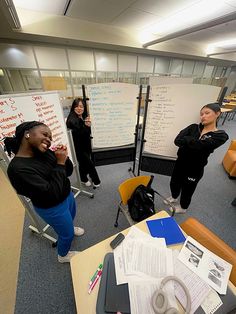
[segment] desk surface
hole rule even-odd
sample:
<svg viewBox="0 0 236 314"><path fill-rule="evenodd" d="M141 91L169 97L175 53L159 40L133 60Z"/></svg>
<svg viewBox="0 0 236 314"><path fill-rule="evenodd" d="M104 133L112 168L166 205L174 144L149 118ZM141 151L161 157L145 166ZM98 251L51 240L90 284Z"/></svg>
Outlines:
<svg viewBox="0 0 236 314"><path fill-rule="evenodd" d="M90 295L88 293L88 284L90 279L94 273L100 263L102 263L104 258L105 254L112 251L109 245L110 241L116 236L114 235L106 239L101 242L79 253L73 257L70 264L75 298L77 311L78 314L96 314L96 304L99 287L99 284L96 285L94 289ZM162 211L147 219L150 220L158 218L168 217L168 215L165 211ZM135 226L144 231L148 233L148 228L145 220L135 225ZM174 245L170 248L181 248L181 245ZM128 228L121 232L127 234L130 228ZM230 283L231 288L235 287Z"/></svg>

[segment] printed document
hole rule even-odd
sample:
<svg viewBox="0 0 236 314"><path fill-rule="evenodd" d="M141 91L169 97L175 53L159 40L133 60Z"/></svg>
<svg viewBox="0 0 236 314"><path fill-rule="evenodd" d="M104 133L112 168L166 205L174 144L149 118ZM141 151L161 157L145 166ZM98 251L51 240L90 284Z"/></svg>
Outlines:
<svg viewBox="0 0 236 314"><path fill-rule="evenodd" d="M181 261L190 269L209 284L211 287L221 294L226 294L227 286L230 274L232 267L232 265L215 254L207 249L191 237L188 237L185 242L177 258Z"/></svg>
<svg viewBox="0 0 236 314"><path fill-rule="evenodd" d="M197 275L193 272L185 265L180 261L179 262L178 257L179 251L175 250L174 250L173 254L174 274L177 277L184 282L189 292L191 299L191 309L190 314L193 314L202 303L209 294L210 291L212 290L208 284ZM174 284L175 286L175 295L184 308L185 307L187 300L186 301L186 296L183 290L178 284Z"/></svg>
<svg viewBox="0 0 236 314"><path fill-rule="evenodd" d="M149 247L150 245L150 249L153 253L153 250L166 248L165 240L162 238L153 238L148 234L141 231L136 227L132 226L129 232L122 243L114 251L114 256L116 275L117 285L121 284L126 283L138 276L145 277L145 273L141 273L143 269L149 267L150 262L144 254L142 262L145 264L141 266L137 265L137 261L134 262L133 255L138 256L141 249L145 246ZM168 273L173 273L173 266L169 266L172 268L168 269ZM146 277L150 275L150 271L146 275ZM163 255L163 259L167 258ZM136 243L140 243L139 245ZM172 257L170 260L172 261Z"/></svg>
<svg viewBox="0 0 236 314"><path fill-rule="evenodd" d="M152 298L156 290L158 290L160 286L161 279L157 279L154 281L133 281L128 284L130 300L130 305L131 313L134 314L142 314L146 313L151 314L155 314L155 313L152 306ZM168 296L168 301L170 306L175 308L178 309L174 293L174 287L173 282L169 282L164 285L163 290Z"/></svg>

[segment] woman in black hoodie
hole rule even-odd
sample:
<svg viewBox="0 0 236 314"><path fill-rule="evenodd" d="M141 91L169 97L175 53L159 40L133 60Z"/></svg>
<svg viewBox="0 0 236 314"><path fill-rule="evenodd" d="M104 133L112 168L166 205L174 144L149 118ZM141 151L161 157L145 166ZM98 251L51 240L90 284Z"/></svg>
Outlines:
<svg viewBox="0 0 236 314"><path fill-rule="evenodd" d="M81 182L87 186L91 186L91 183L88 178L88 174L91 179L93 183L93 187L96 188L100 186L100 180L97 172L93 163L91 159L91 151L92 153L91 144L91 122L89 116L86 115L84 106L82 98L78 98L73 101L71 109L66 122L67 127L72 130L73 141L78 162L79 162L79 169L81 180Z"/></svg>
<svg viewBox="0 0 236 314"><path fill-rule="evenodd" d="M180 132L175 139L174 144L179 147L177 154L177 158L170 182L171 195L167 200L174 204L180 194L180 205L175 205L176 213L185 213L191 201L192 196L200 179L202 178L204 172L204 168L207 164L209 155L217 148L223 144L228 140L228 134L223 130L218 130L216 123L221 111L218 103L213 103L205 105L201 110L200 113L201 124L191 124Z"/></svg>

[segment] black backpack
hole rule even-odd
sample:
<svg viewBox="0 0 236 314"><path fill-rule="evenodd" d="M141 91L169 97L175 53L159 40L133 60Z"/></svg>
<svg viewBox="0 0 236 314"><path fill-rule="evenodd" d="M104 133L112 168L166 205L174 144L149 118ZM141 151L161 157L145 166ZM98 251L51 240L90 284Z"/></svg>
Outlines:
<svg viewBox="0 0 236 314"><path fill-rule="evenodd" d="M128 209L131 217L134 221L138 222L143 220L154 214L155 214L154 203L154 190L150 187L152 180L153 179L151 179L147 187L143 185L139 185L134 191L131 197L128 201Z"/></svg>

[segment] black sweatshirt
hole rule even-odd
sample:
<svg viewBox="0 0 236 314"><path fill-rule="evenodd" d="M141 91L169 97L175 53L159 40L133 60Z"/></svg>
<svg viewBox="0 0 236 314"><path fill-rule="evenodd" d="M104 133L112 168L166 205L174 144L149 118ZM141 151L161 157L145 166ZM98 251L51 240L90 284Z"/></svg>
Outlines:
<svg viewBox="0 0 236 314"><path fill-rule="evenodd" d="M185 163L186 167L190 166L192 168L196 167L196 170L202 170L207 163L209 155L217 148L225 143L229 138L227 134L224 130L219 130L211 132L206 133L201 136L201 132L203 129L203 125L199 124L191 124L180 132L177 136L174 141L175 145L179 147L177 154L179 160Z"/></svg>
<svg viewBox="0 0 236 314"><path fill-rule="evenodd" d="M85 125L85 123L82 119L75 115L70 114L67 119L66 124L68 128L72 130L72 132L73 140L77 157L78 160L82 154L85 152L86 153L91 154L92 149L91 148L91 128Z"/></svg>
<svg viewBox="0 0 236 314"><path fill-rule="evenodd" d="M15 156L10 163L7 172L12 185L16 190L18 194L23 195L31 199L33 205L42 208L49 208L57 205L64 201L71 191L70 181L67 177L71 175L73 171L73 165L69 158L66 161L65 165L58 165L54 152L48 150L44 153L39 153L33 157L19 157Z"/></svg>

